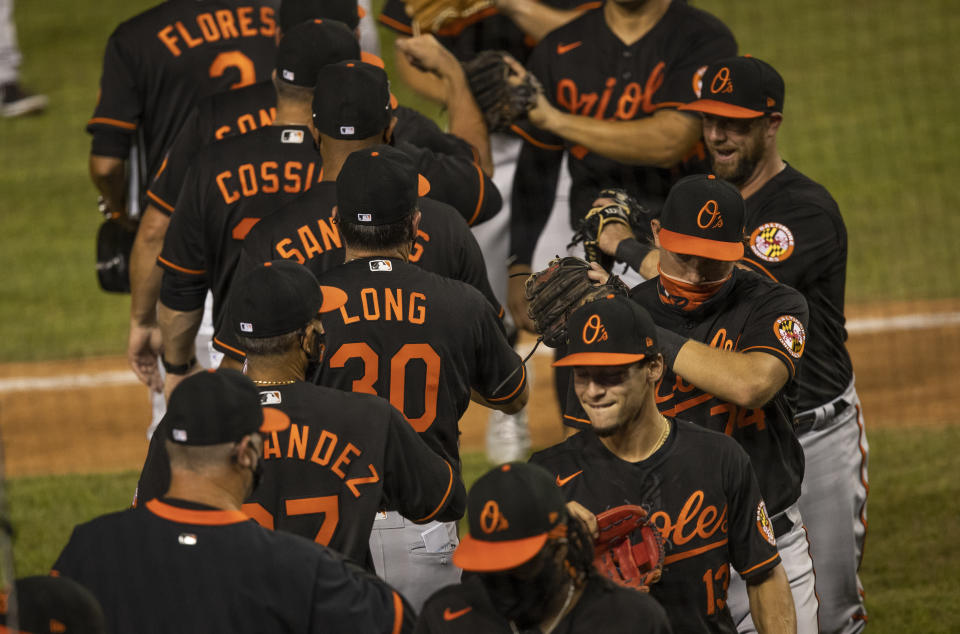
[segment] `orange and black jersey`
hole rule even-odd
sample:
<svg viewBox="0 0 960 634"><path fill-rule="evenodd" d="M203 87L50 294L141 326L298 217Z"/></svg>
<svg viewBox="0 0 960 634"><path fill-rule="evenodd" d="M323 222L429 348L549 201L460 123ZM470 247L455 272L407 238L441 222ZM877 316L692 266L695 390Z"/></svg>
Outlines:
<svg viewBox="0 0 960 634"><path fill-rule="evenodd" d="M244 135L225 139L206 147L193 162L171 218L158 264L165 269L160 299L169 308L185 311L201 308L207 288L213 292L215 327L221 323L224 301L239 257L242 241L253 226L280 206L312 188L320 179L319 157L308 129L302 126L269 126Z"/></svg>
<svg viewBox="0 0 960 634"><path fill-rule="evenodd" d="M413 630L415 616L403 598L385 583L329 549L292 534L265 530L240 511L221 510L195 503L168 498L153 499L136 508L103 516L77 526L54 566L54 573L75 580L95 594L103 609L108 632L228 632L259 634L265 632L375 632L385 634Z"/></svg>
<svg viewBox="0 0 960 634"><path fill-rule="evenodd" d="M724 632L732 634L737 631L725 602L730 565L748 580L761 578L780 562L774 534L751 463L745 451L731 439L681 419L671 421L671 433L663 447L641 462L626 462L610 451L592 431L586 430L560 444L534 454L530 460L552 472L566 499L576 501L595 514L629 503L645 507L664 539L666 554L661 581L651 586L651 595L663 605L675 632Z"/></svg>
<svg viewBox="0 0 960 634"><path fill-rule="evenodd" d="M847 336L845 327L844 302L847 253L847 232L837 204L824 187L787 165L784 169L746 200L746 232L750 236L744 262L759 272L800 291L808 302L810 315L807 327L810 339L799 376L798 411L805 411L826 403L843 393L853 378L852 364L845 343Z"/></svg>
<svg viewBox="0 0 960 634"><path fill-rule="evenodd" d="M674 108L697 98L695 90L704 67L714 61L737 54L736 42L725 25L710 14L675 0L658 22L643 38L627 46L608 27L602 7L588 12L547 35L533 51L527 66L544 86L545 94L554 106L563 111L600 120L630 121L645 118L664 108ZM531 125L527 124L513 188L512 209L524 209L524 214L514 214L511 225L511 253L521 262L530 262L535 244L552 209L557 178L564 149L569 154L571 227L586 214L600 189L608 187L625 188L649 209L657 214L677 174L670 170L647 166L629 165L599 155Z"/></svg>
<svg viewBox="0 0 960 634"><path fill-rule="evenodd" d="M458 423L469 404L472 389L491 403L507 403L519 396L526 386L526 374L520 359L507 342L499 319L491 304L476 289L460 281L444 278L396 258L359 258L327 271L319 279L321 284L342 288L349 301L337 311L322 315L327 348L318 383L350 391L377 394L389 400L437 453L459 468Z"/></svg>
<svg viewBox="0 0 960 634"><path fill-rule="evenodd" d="M324 181L258 223L245 238L235 277L239 277L244 271L268 261L279 259L291 259L308 267L318 279L325 271L344 262L345 252L337 225L332 220L333 209L336 204L336 182ZM503 311L490 286L480 248L464 220L450 206L428 198L421 198L418 204L421 214L421 222L410 258L411 262L432 273L466 282L481 292L502 317ZM214 347L239 361L244 357L230 323L225 320L214 340Z"/></svg>
<svg viewBox="0 0 960 634"><path fill-rule="evenodd" d="M593 634L599 632L606 634L668 634L672 631L665 611L650 595L616 585L597 574L589 577L585 588L577 603L552 631L555 634ZM463 583L445 587L433 594L422 608L415 630L418 634L442 633L473 634L508 634L517 631L495 610L478 576L465 574Z"/></svg>
<svg viewBox="0 0 960 634"><path fill-rule="evenodd" d="M142 134L146 156L146 175L155 175L163 156L191 109L199 98L212 93L245 86L267 79L274 68L277 0L167 0L119 25L109 39L105 50L98 102L86 129L94 135L93 153L126 158L130 135L137 130Z"/></svg>

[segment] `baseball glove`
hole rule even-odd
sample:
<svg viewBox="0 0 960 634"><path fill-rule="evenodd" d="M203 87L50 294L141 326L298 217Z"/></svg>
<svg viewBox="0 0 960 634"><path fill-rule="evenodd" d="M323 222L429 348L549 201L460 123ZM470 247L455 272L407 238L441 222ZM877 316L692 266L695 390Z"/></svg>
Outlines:
<svg viewBox="0 0 960 634"><path fill-rule="evenodd" d="M596 515L600 535L595 542L594 565L599 572L619 585L647 592L650 586L660 579L664 557L664 543L659 529L650 523L648 514L643 508L633 505L622 505Z"/></svg>
<svg viewBox="0 0 960 634"><path fill-rule="evenodd" d="M618 277L612 276L607 284L597 285L588 276L590 265L583 260L573 257L555 257L549 264L547 269L532 274L527 280L525 286L525 296L528 301L528 313L543 341L547 346L555 348L565 345L567 340L566 323L568 317L575 309L582 305L611 293L626 294L628 290Z"/></svg>
<svg viewBox="0 0 960 634"><path fill-rule="evenodd" d="M629 228L637 240L652 242L652 233L650 225L652 214L624 189L610 188L603 190L597 195L597 199L608 198L616 202L604 206L591 208L584 218L578 223L577 229L568 247L583 242L586 260L590 262L598 262L608 271L615 260L601 251L598 242L598 238L605 226L611 223L620 223Z"/></svg>
<svg viewBox="0 0 960 634"><path fill-rule="evenodd" d="M535 106L538 95L542 92L541 85L531 72L527 71L506 52L489 50L481 52L463 66L471 91L483 115L489 131L507 131L512 124L526 116L527 112Z"/></svg>
<svg viewBox="0 0 960 634"><path fill-rule="evenodd" d="M412 18L412 28L415 35L428 32L437 33L445 23L455 20L468 18L481 11L493 7L493 0L404 0L406 14Z"/></svg>

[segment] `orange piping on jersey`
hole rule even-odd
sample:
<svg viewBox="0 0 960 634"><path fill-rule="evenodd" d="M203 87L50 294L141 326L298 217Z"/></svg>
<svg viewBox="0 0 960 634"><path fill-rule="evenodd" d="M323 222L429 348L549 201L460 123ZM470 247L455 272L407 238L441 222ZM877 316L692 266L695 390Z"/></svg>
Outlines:
<svg viewBox="0 0 960 634"><path fill-rule="evenodd" d="M578 6L573 10L577 11L587 11L595 9L601 7L603 3L598 1L594 1L590 2L587 2Z"/></svg>
<svg viewBox="0 0 960 634"><path fill-rule="evenodd" d="M864 426L861 420L861 413L860 405L856 405L856 410L857 424L859 429L858 446L861 456L860 475L862 483L865 489L865 497L864 502L859 511L859 517L864 526L864 532L863 543L861 548L860 559L858 562L858 570L864 554L868 524L865 514L866 508L866 501L869 496L869 485L867 481L864 477L866 470L865 466L867 461L867 456L862 443L864 436ZM862 616L866 621L866 615Z"/></svg>
<svg viewBox="0 0 960 634"><path fill-rule="evenodd" d="M505 310L503 306L501 305L498 312L498 318L502 320L505 314Z"/></svg>
<svg viewBox="0 0 960 634"><path fill-rule="evenodd" d="M246 358L245 352L231 346L218 339L217 336L213 338L214 343L237 355L242 359Z"/></svg>
<svg viewBox="0 0 960 634"><path fill-rule="evenodd" d="M412 28L392 18L381 13L378 19L384 25L409 35L412 35Z"/></svg>
<svg viewBox="0 0 960 634"><path fill-rule="evenodd" d="M765 346L752 346L739 351L745 353L751 350L768 350L776 352L781 355L789 362L790 371L791 377L795 372L795 366L792 359L790 357L786 352L773 347Z"/></svg>
<svg viewBox="0 0 960 634"><path fill-rule="evenodd" d="M578 418L570 415L564 414L563 417L569 420L592 426L592 422L590 420Z"/></svg>
<svg viewBox="0 0 960 634"><path fill-rule="evenodd" d="M480 212L483 203L485 191L484 190L484 175L480 167L477 163L473 163L478 173L478 194L477 203L474 214L468 222L468 226L472 226L476 220Z"/></svg>
<svg viewBox="0 0 960 634"><path fill-rule="evenodd" d="M150 190L148 189L147 196L162 209L167 211L170 213L174 213L174 207L166 202Z"/></svg>
<svg viewBox="0 0 960 634"><path fill-rule="evenodd" d="M657 110L665 108L678 108L679 106L686 105L684 102L661 102L653 105L654 110Z"/></svg>
<svg viewBox="0 0 960 634"><path fill-rule="evenodd" d="M816 590L816 568L811 559L811 567L814 579L814 593L818 606L822 604L822 600L819 594ZM808 553L809 555L810 547L809 533L806 528L805 524L801 524L807 546ZM818 627L816 631L821 632L820 621L819 608L817 614Z"/></svg>
<svg viewBox="0 0 960 634"><path fill-rule="evenodd" d="M521 365L521 370L522 372L520 381L516 388L509 394L503 397L493 398L487 398L486 400L492 403L495 402L500 402L507 401L511 399L518 394L519 390L525 385L525 366Z"/></svg>
<svg viewBox="0 0 960 634"><path fill-rule="evenodd" d="M402 600L396 591L393 591L394 619L392 631L392 634L398 634L402 631L403 617L403 604Z"/></svg>
<svg viewBox="0 0 960 634"><path fill-rule="evenodd" d="M179 508L165 503L156 498L146 502L146 508L155 515L164 519L180 523L210 526L232 524L249 521L250 517L238 510L196 510Z"/></svg>
<svg viewBox="0 0 960 634"><path fill-rule="evenodd" d="M430 520L444 507L446 503L453 486L454 480L454 474L452 470L452 466L447 462L445 460L449 470L449 477L448 486L446 491L438 506L428 515L416 521L416 523L422 523Z"/></svg>
<svg viewBox="0 0 960 634"><path fill-rule="evenodd" d="M165 170L167 166L169 154L164 156L163 160L159 168L154 176L155 181Z"/></svg>
<svg viewBox="0 0 960 634"><path fill-rule="evenodd" d="M112 126L128 130L136 130L137 126L135 123L131 123L115 119L103 117L94 117L88 121L88 125L103 124Z"/></svg>
<svg viewBox="0 0 960 634"><path fill-rule="evenodd" d="M49 575L49 576L54 577L60 577L61 575L60 571L59 571L55 569L51 569Z"/></svg>
<svg viewBox="0 0 960 634"><path fill-rule="evenodd" d="M193 275L200 275L205 274L206 270L195 270L182 267L171 262L165 259L158 255L157 260L167 266L175 270L185 273Z"/></svg>
<svg viewBox="0 0 960 634"><path fill-rule="evenodd" d="M674 416L679 413L703 403L715 397L709 393L705 393L696 397L688 399L667 410L662 410L661 414L665 416Z"/></svg>
<svg viewBox="0 0 960 634"><path fill-rule="evenodd" d="M715 542L704 546L668 556L664 558L663 564L667 565L674 562L693 557L708 551L727 545L728 541L727 537Z"/></svg>
<svg viewBox="0 0 960 634"><path fill-rule="evenodd" d="M771 557L763 562L759 563L744 571L738 573L742 576L746 575L755 570L771 562L780 557L778 552Z"/></svg>
<svg viewBox="0 0 960 634"><path fill-rule="evenodd" d="M526 141L542 149L558 151L562 151L565 147L562 145L552 145L541 142L532 137L517 125L513 124L509 128Z"/></svg>
<svg viewBox="0 0 960 634"><path fill-rule="evenodd" d="M779 280L767 269L764 266L757 262L745 257L737 263L753 266L760 270L760 272L766 275L774 281L779 283Z"/></svg>

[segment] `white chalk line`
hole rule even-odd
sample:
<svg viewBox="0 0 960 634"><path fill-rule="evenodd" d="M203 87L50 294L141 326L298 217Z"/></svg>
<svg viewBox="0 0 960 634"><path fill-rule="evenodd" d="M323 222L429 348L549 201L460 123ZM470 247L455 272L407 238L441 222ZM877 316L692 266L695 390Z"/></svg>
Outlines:
<svg viewBox="0 0 960 634"><path fill-rule="evenodd" d="M131 370L117 370L104 372L34 377L20 377L0 379L0 394L16 392L73 389L98 388L109 386L134 385L140 383ZM913 314L898 316L854 319L847 322L847 331L852 335L869 334L881 332L929 329L960 324L960 312L947 312L943 313ZM533 349L533 344L524 344L517 347L517 352L525 357ZM536 351L536 356L553 356L553 350L542 345Z"/></svg>

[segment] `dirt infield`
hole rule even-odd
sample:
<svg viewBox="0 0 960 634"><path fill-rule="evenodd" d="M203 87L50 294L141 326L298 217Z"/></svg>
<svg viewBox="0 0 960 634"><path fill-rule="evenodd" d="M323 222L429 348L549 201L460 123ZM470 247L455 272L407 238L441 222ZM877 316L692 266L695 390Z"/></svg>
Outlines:
<svg viewBox="0 0 960 634"><path fill-rule="evenodd" d="M0 427L5 448L7 476L113 471L140 468L147 449L145 431L150 418L146 389L134 381L122 356L41 363L14 363L0 365ZM848 345L854 361L858 390L869 427L942 425L960 423L960 394L955 377L960 373L960 323L952 325L851 334ZM554 400L549 356L537 354L533 360L533 391L528 409L534 446L545 447L561 439L558 408ZM960 311L960 300L848 307L850 320L917 314L941 314ZM465 451L483 450L487 411L473 404L461 422L461 444ZM36 379L41 377L54 379L48 385L37 385L35 380L24 386L13 385L13 379ZM84 385L83 375L97 375L103 384ZM65 388L55 378L74 377L73 384Z"/></svg>

